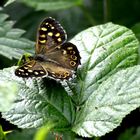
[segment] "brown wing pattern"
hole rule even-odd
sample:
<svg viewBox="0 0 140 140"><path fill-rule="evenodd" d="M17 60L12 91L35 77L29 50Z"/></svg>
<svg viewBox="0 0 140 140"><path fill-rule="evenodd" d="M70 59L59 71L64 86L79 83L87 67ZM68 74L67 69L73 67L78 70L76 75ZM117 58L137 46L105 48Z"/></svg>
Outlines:
<svg viewBox="0 0 140 140"><path fill-rule="evenodd" d="M20 77L26 78L31 77L46 77L48 74L47 70L45 70L41 64L37 61L33 60L31 60L31 61L26 63L20 67L17 68L15 72L15 76L16 75Z"/></svg>
<svg viewBox="0 0 140 140"><path fill-rule="evenodd" d="M43 53L41 54L46 53L46 51L52 47L55 47L62 44L66 41L67 37L66 33L62 26L59 23L59 22L54 19L50 17L49 17L45 19L44 19L39 27L38 31L37 40L36 46L35 50L36 54Z"/></svg>
<svg viewBox="0 0 140 140"><path fill-rule="evenodd" d="M26 59L23 58L23 65L18 67L15 71L15 75L25 78L34 77L44 77L49 76L56 79L69 79L77 68L80 63L81 56L80 58L79 52L76 46L73 44L69 42L65 43L67 37L65 32L61 25L56 21L52 18L49 17L43 21L39 27L36 46L35 50L35 54L33 57Z"/></svg>
<svg viewBox="0 0 140 140"><path fill-rule="evenodd" d="M50 59L48 60L56 62L63 67L74 70L76 70L79 64L80 64L80 60L81 58L79 54L79 52L76 46L73 44L69 42L65 43L61 46L59 46L52 51L46 53L44 57L46 60Z"/></svg>

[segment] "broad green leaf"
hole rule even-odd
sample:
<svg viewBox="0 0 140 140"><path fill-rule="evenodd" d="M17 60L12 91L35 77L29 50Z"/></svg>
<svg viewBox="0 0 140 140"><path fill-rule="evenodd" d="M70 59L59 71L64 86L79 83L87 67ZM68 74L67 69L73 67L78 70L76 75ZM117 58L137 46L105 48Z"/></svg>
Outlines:
<svg viewBox="0 0 140 140"><path fill-rule="evenodd" d="M21 35L26 31L24 31L20 29L12 28L12 27L14 23L13 21L6 21L6 20L8 17L8 15L0 13L0 34L1 32L0 37L0 55L2 55L10 59L14 58L19 59L20 56L27 51L28 52L34 52L32 51L34 48L34 44L33 42L28 40L29 39L22 38Z"/></svg>
<svg viewBox="0 0 140 140"><path fill-rule="evenodd" d="M29 0L31 1L27 0L22 0L19 2L23 2L28 5L33 7L37 10L43 10L48 11L57 10L70 8L75 6L82 5L80 4L84 1L82 0L52 0L54 1L50 0Z"/></svg>
<svg viewBox="0 0 140 140"><path fill-rule="evenodd" d="M1 76L0 80L1 78L0 83L0 111L2 112L7 111L9 110L17 95L18 87L17 83L13 81L15 80L12 79L13 74L12 76L11 74L10 78L7 74L7 72L10 72L11 70L11 68L8 69L0 70L0 78Z"/></svg>
<svg viewBox="0 0 140 140"><path fill-rule="evenodd" d="M77 77L76 81L73 81L73 83L68 83L69 88L68 86L67 88L70 93L71 91L73 95L73 99L77 105L80 105L85 102L90 95L94 94L94 92L102 82L106 79L111 75L117 72L118 70L126 68L137 64L138 58L138 51L139 43L134 34L132 31L125 27L121 26L112 23L108 23L106 24L97 26L89 28L90 29L85 30L77 35L70 41L72 42L77 46L80 52L81 58L81 66L77 73Z"/></svg>
<svg viewBox="0 0 140 140"><path fill-rule="evenodd" d="M140 81L140 75L139 77L140 71L140 67L139 65L119 71L113 75L111 76L100 85L97 90L94 91L94 94L91 95L83 106L80 111L77 112L76 119L73 127L73 131L84 137L101 136L111 131L118 126L119 126L123 118L133 110L140 106L140 87L139 89Z"/></svg>
<svg viewBox="0 0 140 140"><path fill-rule="evenodd" d="M21 78L19 78L16 76L14 76L14 73L15 67L10 68L13 69L11 73L7 71L8 72L4 74L11 78L19 84L18 87L19 90L17 91L18 95L16 101L13 105L12 109L10 111L3 113L3 117L11 122L21 128L29 128L42 126L44 124L49 121L52 121L60 127L65 127L69 128L71 123L74 121L75 115L74 107L69 96L67 94L63 88L60 84L55 82L54 80L46 79L39 80L39 79L35 80L29 79L25 81Z"/></svg>

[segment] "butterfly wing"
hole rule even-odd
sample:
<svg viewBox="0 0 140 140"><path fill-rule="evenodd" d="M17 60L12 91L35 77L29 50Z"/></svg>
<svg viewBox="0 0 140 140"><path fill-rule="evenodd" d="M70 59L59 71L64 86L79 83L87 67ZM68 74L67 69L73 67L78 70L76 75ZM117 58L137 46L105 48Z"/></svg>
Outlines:
<svg viewBox="0 0 140 140"><path fill-rule="evenodd" d="M72 70L76 70L79 64L80 64L80 60L81 58L79 54L79 52L76 46L73 44L69 42L65 43L60 46L56 47L53 51L47 52L46 53L46 54L42 56L44 59L44 61L49 61L54 62L60 65L65 68Z"/></svg>
<svg viewBox="0 0 140 140"><path fill-rule="evenodd" d="M68 78L72 77L73 73L74 72L69 69L62 66L57 63L49 61L47 62L42 63L44 68L47 70L48 74L48 76L52 78L52 77L56 79L62 79L60 80L66 79L70 79Z"/></svg>
<svg viewBox="0 0 140 140"><path fill-rule="evenodd" d="M45 70L48 71L48 75L51 77L58 79L67 79L71 77L72 77L73 73L77 68L80 63L80 58L79 52L76 46L73 44L69 42L65 43L61 46L56 47L53 51L48 52L45 54L40 54L35 56L35 60L40 61L40 63Z"/></svg>
<svg viewBox="0 0 140 140"><path fill-rule="evenodd" d="M72 77L73 72L70 70L66 68L65 68L58 64L54 62L46 61L48 62L42 62L34 60L31 60L31 61L25 64L20 67L18 67L15 71L15 75L19 77L27 78L32 77L44 77L48 76L58 79L67 79L71 77Z"/></svg>
<svg viewBox="0 0 140 140"><path fill-rule="evenodd" d="M76 70L79 64L81 64L80 61L81 58L78 50L76 46L73 44L69 42L65 43L61 46L61 47L59 51L61 52L61 55L59 60L58 60L61 65L67 68L74 70Z"/></svg>
<svg viewBox="0 0 140 140"><path fill-rule="evenodd" d="M48 53L44 55L40 54L35 56L35 57L28 61L23 65L19 67L15 70L15 75L25 78L32 77L44 77L48 76L52 77L56 79L68 79L72 76L74 72L77 68L80 63L80 57L79 52L76 46L73 44L69 42L68 43L64 43L61 47L57 47L55 50Z"/></svg>
<svg viewBox="0 0 140 140"><path fill-rule="evenodd" d="M32 60L19 67L15 70L15 74L16 76L25 78L32 77L45 77L49 74L48 73L41 64L42 63L37 62L39 61Z"/></svg>
<svg viewBox="0 0 140 140"><path fill-rule="evenodd" d="M44 19L39 28L36 46L35 51L35 56L28 60L30 61L25 61L22 66L18 67L15 71L15 75L26 78L31 77L44 77L48 76L52 77L56 79L67 79L71 77L72 77L73 73L77 68L80 63L80 57L79 52L76 46L70 42L64 43L66 40L66 34L64 30L60 24L52 18L48 18Z"/></svg>
<svg viewBox="0 0 140 140"><path fill-rule="evenodd" d="M35 50L36 54L41 54L39 53L43 54L50 49L52 49L57 46L62 44L66 41L67 37L67 36L64 29L63 28L59 23L59 22L54 19L50 17L49 17L45 19L44 19L40 25L38 30L37 41Z"/></svg>

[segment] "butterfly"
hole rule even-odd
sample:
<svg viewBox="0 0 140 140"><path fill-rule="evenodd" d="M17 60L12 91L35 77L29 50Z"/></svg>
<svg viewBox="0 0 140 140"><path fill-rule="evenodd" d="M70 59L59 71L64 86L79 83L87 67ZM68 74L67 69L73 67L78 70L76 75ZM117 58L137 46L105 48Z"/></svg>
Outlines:
<svg viewBox="0 0 140 140"><path fill-rule="evenodd" d="M42 21L38 29L37 39L35 49L35 54L34 56L29 58L27 62L25 58L23 61L24 63L15 70L15 75L19 77L27 78L32 77L50 77L56 79L69 79L75 72L77 68L80 63L80 59L81 59L79 52L76 46L70 42L66 42L67 38L67 35L65 31L58 21L50 17L48 17Z"/></svg>

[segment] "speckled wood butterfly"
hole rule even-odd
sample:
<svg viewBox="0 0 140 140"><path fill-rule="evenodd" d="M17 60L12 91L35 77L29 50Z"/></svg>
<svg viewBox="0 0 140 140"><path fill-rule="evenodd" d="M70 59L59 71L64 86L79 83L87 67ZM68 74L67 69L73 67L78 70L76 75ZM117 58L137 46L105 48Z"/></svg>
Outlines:
<svg viewBox="0 0 140 140"><path fill-rule="evenodd" d="M37 38L37 40L35 50L35 54L34 56L29 58L28 61L24 60L24 64L18 67L15 71L15 75L21 77L25 78L32 77L46 77L48 76L57 79L68 79L72 77L73 73L77 68L80 63L80 57L79 52L76 46L73 44L69 42L65 42L67 38L67 36L64 30L58 21L50 17L49 17L45 19L44 19L39 27Z"/></svg>

